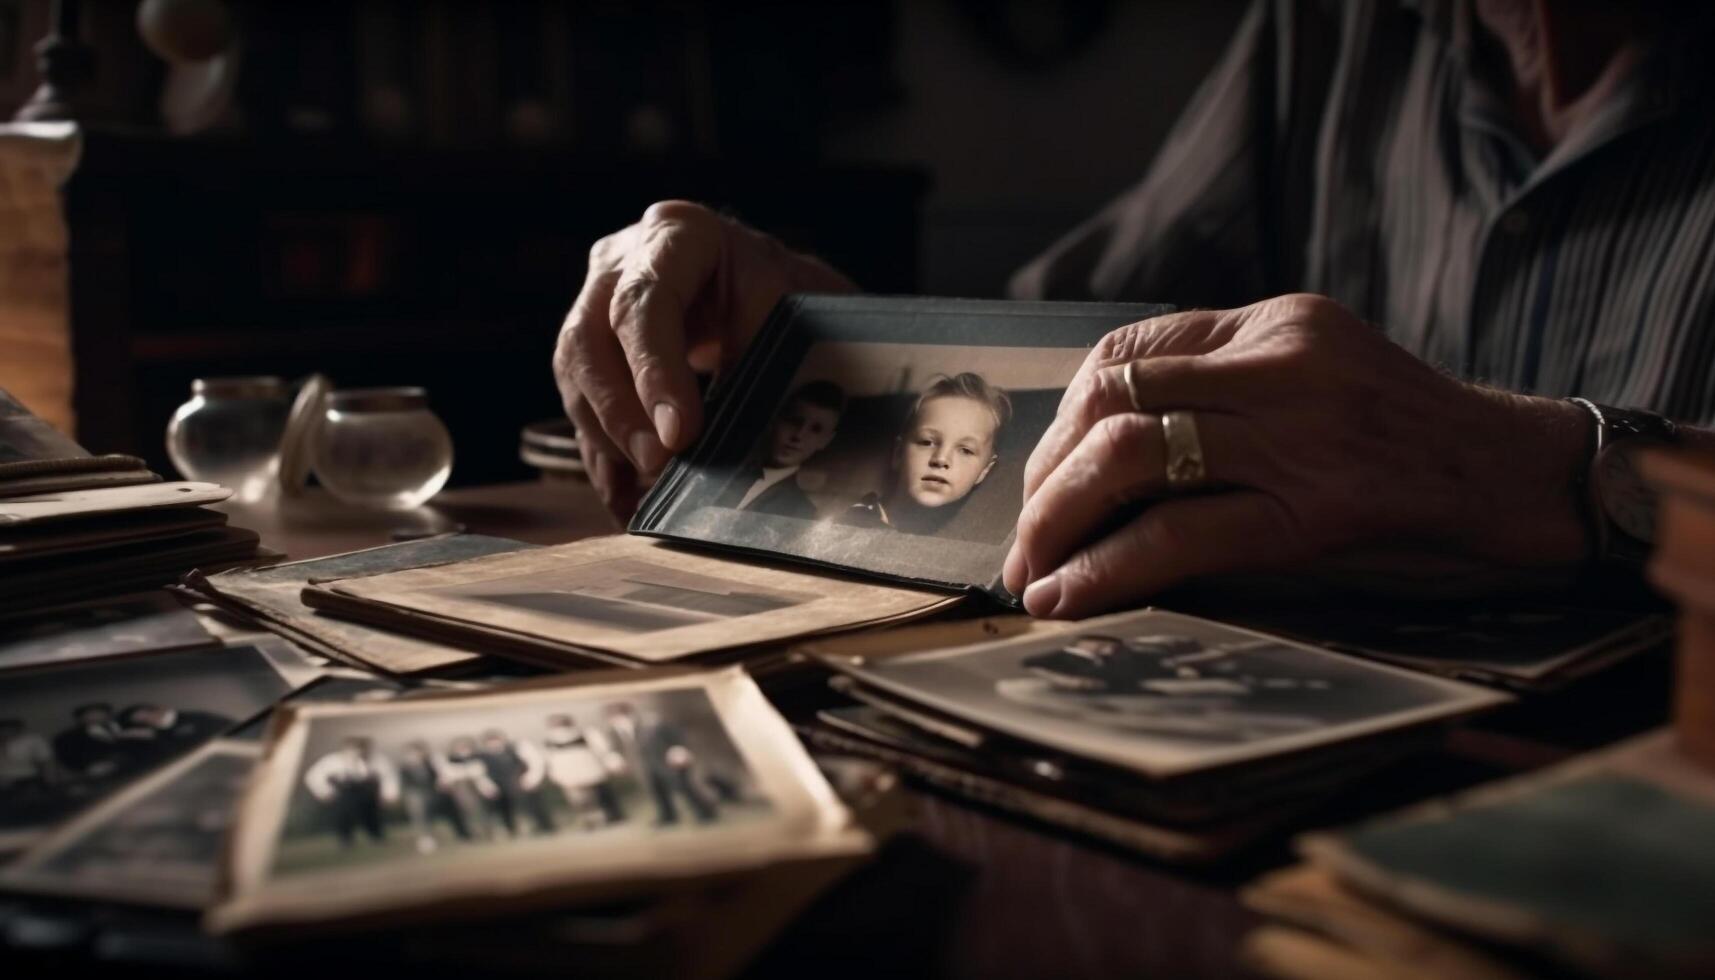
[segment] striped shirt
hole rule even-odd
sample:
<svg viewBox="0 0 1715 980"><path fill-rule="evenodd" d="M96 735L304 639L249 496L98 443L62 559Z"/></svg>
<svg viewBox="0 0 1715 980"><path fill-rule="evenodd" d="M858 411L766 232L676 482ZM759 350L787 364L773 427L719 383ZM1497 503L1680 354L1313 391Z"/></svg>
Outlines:
<svg viewBox="0 0 1715 980"><path fill-rule="evenodd" d="M1715 74L1697 63L1712 36L1709 17L1697 15L1651 46L1640 64L1595 114L1544 155L1519 134L1503 87L1474 55L1469 3L1257 0L1223 61L1195 95L1144 179L1014 277L1011 291L1019 297L1153 300L1223 308L1294 290L1327 294L1383 328L1404 348L1463 377L1515 390L1649 409L1695 424L1715 424L1715 111Z"/></svg>

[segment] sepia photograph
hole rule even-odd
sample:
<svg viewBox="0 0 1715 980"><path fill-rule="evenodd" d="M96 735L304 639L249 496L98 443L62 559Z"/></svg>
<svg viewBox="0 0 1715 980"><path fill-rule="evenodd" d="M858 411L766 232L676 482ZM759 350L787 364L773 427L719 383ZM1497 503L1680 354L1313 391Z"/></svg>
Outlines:
<svg viewBox="0 0 1715 980"><path fill-rule="evenodd" d="M740 670L637 681L534 687L368 705L314 705L295 708L291 725L275 737L254 792L246 799L235 849L235 922L267 909L318 916L467 898L487 891L514 893L578 883L604 885L675 876L851 846L846 814L785 724Z"/></svg>
<svg viewBox="0 0 1715 980"><path fill-rule="evenodd" d="M0 671L36 666L214 644L214 639L190 610L166 592L150 592L61 607L0 620Z"/></svg>
<svg viewBox="0 0 1715 980"><path fill-rule="evenodd" d="M810 593L769 590L737 581L683 571L643 560L617 559L533 574L512 576L438 590L434 594L548 615L566 622L641 634L743 617L790 607L818 598Z"/></svg>
<svg viewBox="0 0 1715 980"><path fill-rule="evenodd" d="M832 660L831 664L865 684L994 732L1161 778L1448 718L1510 699L1486 689L1372 663L1192 617L1148 610L1104 617L1052 637L1016 639L862 662Z"/></svg>
<svg viewBox="0 0 1715 980"><path fill-rule="evenodd" d="M733 383L703 439L674 463L641 508L632 530L720 544L945 586L994 588L1021 507L1024 466L1090 348L1110 328L1165 309L1098 304L1066 307L1052 315L1027 304L1010 308L976 302L903 304L897 321L845 309L836 297L801 297L798 316L770 326L779 334L773 353Z"/></svg>
<svg viewBox="0 0 1715 980"><path fill-rule="evenodd" d="M181 757L263 711L293 688L264 653L252 646L153 654L10 673L0 689L0 851L18 847L39 836L41 831L102 798L120 786Z"/></svg>
<svg viewBox="0 0 1715 980"><path fill-rule="evenodd" d="M227 830L258 754L257 747L217 739L182 760L130 786L59 829L0 871L0 891L67 896L170 908L201 909L213 901Z"/></svg>
<svg viewBox="0 0 1715 980"><path fill-rule="evenodd" d="M616 534L541 549L318 584L303 592L306 603L350 618L458 642L521 642L539 646L546 655L598 651L650 663L918 616L960 600L943 592L845 578L670 546L638 535Z"/></svg>

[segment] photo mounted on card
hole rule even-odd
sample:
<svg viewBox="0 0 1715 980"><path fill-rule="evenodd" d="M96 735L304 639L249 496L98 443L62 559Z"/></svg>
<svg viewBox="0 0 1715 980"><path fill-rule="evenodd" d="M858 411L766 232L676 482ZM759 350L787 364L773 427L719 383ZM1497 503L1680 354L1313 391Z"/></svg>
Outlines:
<svg viewBox="0 0 1715 980"><path fill-rule="evenodd" d="M736 370L712 392L705 430L697 444L670 464L630 524L632 532L808 562L939 587L982 590L1006 598L998 579L1021 506L1024 465L1091 347L1116 327L1168 312L1172 307L1140 304L1039 303L880 297L796 295L782 300Z"/></svg>
<svg viewBox="0 0 1715 980"><path fill-rule="evenodd" d="M794 862L868 853L874 840L854 821L789 728L740 668L649 676L615 672L587 681L379 703L299 705L274 732L239 811L229 848L230 889L208 923L218 931L274 926L348 925L355 920L561 901L576 896L627 897L657 894L676 885Z"/></svg>

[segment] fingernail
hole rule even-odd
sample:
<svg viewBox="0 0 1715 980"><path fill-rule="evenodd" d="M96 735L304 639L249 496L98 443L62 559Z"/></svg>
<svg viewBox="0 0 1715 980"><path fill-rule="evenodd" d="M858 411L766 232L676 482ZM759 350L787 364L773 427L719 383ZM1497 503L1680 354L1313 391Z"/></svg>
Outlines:
<svg viewBox="0 0 1715 980"><path fill-rule="evenodd" d="M1022 598L1026 609L1033 616L1044 617L1051 616L1061 601L1062 585L1057 574L1039 579L1027 587Z"/></svg>
<svg viewBox="0 0 1715 980"><path fill-rule="evenodd" d="M678 448L681 431L680 412L668 402L662 402L655 405L652 412L653 422L658 436L663 446L670 448Z"/></svg>
<svg viewBox="0 0 1715 980"><path fill-rule="evenodd" d="M631 457L637 469L642 472L654 472L659 466L659 459L661 452L660 444L653 432L639 429L630 436L628 442Z"/></svg>
<svg viewBox="0 0 1715 980"><path fill-rule="evenodd" d="M1003 580L1010 583L1028 580L1028 568L1017 545L1015 543L1003 563Z"/></svg>

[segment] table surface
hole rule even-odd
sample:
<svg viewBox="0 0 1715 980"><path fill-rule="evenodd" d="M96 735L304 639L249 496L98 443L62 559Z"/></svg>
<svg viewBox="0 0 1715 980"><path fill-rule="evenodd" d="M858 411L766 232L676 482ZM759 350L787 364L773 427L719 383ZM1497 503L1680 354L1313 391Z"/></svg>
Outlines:
<svg viewBox="0 0 1715 980"><path fill-rule="evenodd" d="M871 863L821 898L776 940L752 968L755 975L847 975L1247 977L1236 958L1237 944L1257 919L1240 904L1237 891L1253 876L1291 859L1287 843L1277 841L1212 871L1171 868L931 793L913 793L914 825ZM1463 733L1448 749L1359 786L1311 822L1327 824L1398 806L1422 796L1565 758L1571 751L1659 723L1665 709L1664 672L1648 667L1567 695L1494 728ZM444 491L425 512L398 519L348 509L315 492L277 508L227 506L234 522L261 532L264 544L302 559L389 543L395 530L457 529L551 545L618 530L585 483L541 481ZM1592 705L1602 706L1603 729L1591 729Z"/></svg>

